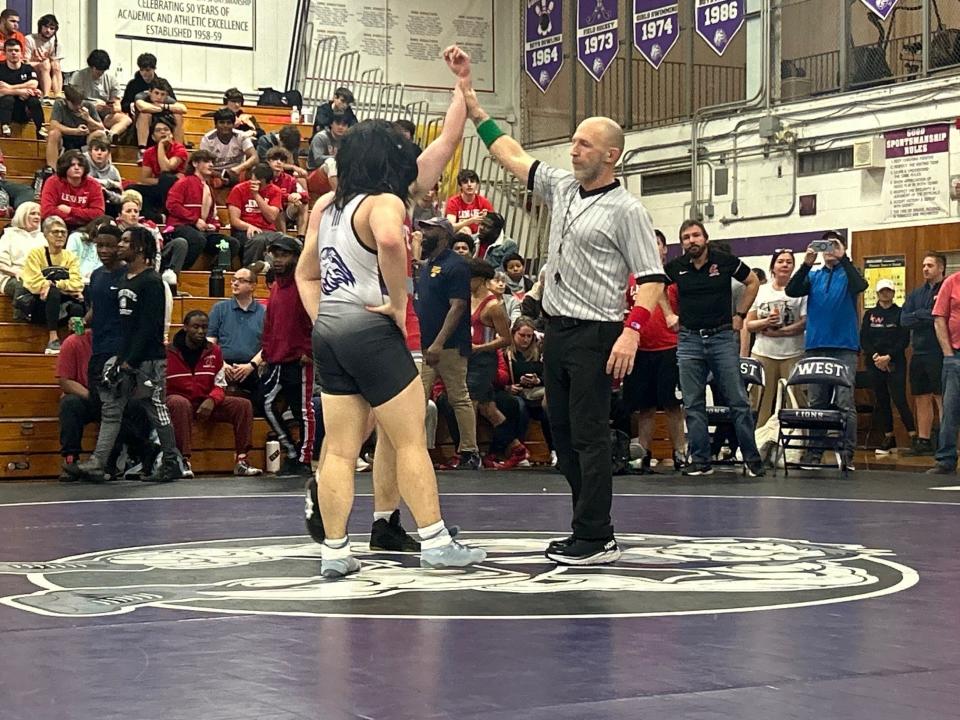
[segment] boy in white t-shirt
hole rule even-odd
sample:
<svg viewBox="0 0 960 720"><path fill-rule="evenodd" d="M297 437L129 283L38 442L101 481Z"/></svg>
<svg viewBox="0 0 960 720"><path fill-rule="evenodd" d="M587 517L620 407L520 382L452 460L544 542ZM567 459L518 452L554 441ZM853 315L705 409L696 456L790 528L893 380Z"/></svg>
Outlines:
<svg viewBox="0 0 960 720"><path fill-rule="evenodd" d="M51 104L53 98L62 97L63 79L61 68L61 62L65 55L64 49L57 36L59 25L56 17L50 13L40 17L38 21L38 32L27 36L24 57L25 62L33 66L38 76L39 87L47 101L45 104Z"/></svg>

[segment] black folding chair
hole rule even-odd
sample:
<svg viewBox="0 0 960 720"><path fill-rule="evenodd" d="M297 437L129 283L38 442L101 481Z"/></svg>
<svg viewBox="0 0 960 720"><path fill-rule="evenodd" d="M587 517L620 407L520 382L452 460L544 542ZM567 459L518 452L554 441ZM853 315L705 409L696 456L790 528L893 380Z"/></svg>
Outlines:
<svg viewBox="0 0 960 720"><path fill-rule="evenodd" d="M798 362L781 392L781 409L777 412L780 426L777 455L772 469L776 475L778 461L782 461L785 478L790 467L833 467L832 463L813 463L802 457L799 462L790 462L787 458L787 450L800 450L806 456L812 453L821 456L826 450L833 450L837 458L837 465L843 478L847 478L848 468L843 449L846 427L846 411L837 405L837 395L840 388L853 388L853 383L844 364L831 357L808 357ZM827 385L831 387L830 401L826 407L813 407L805 408L783 407L788 385Z"/></svg>
<svg viewBox="0 0 960 720"><path fill-rule="evenodd" d="M762 405L765 388L765 374L763 366L756 359L745 357L740 357L740 374L748 395L748 403L750 399L750 391L754 385L759 386L760 390L755 406L750 407L755 421L759 410ZM725 430L734 438L732 409L727 405L706 406L707 425L715 427L714 434ZM733 453L730 458L723 460L713 460L711 464L726 465L739 464ZM713 379L708 377L708 383Z"/></svg>

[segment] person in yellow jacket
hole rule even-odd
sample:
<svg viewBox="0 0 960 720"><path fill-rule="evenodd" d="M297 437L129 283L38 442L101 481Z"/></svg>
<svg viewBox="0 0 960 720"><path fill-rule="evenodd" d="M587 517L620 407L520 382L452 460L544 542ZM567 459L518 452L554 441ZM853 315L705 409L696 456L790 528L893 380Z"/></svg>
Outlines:
<svg viewBox="0 0 960 720"><path fill-rule="evenodd" d="M67 241L67 226L59 216L49 216L43 221L42 230L47 245L35 248L27 254L21 276L24 290L32 295L33 301L25 303L30 321L39 324L43 321L49 333L49 340L45 350L46 355L59 355L60 347L57 330L61 314L71 317L82 316L84 312L83 295L84 286L77 256L73 253L64 249Z"/></svg>

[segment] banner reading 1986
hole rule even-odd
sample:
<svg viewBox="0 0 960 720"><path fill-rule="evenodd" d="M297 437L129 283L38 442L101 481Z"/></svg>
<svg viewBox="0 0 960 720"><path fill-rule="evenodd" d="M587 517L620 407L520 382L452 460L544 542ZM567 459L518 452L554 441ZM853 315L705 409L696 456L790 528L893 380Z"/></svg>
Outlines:
<svg viewBox="0 0 960 720"><path fill-rule="evenodd" d="M562 0L527 0L525 31L524 67L527 74L539 88L544 94L561 69L563 63Z"/></svg>
<svg viewBox="0 0 960 720"><path fill-rule="evenodd" d="M618 0L577 0L577 54L579 62L583 65L595 80L599 81L616 57L619 49L618 22Z"/></svg>
<svg viewBox="0 0 960 720"><path fill-rule="evenodd" d="M743 24L745 15L745 0L696 0L696 31L719 56L723 54Z"/></svg>
<svg viewBox="0 0 960 720"><path fill-rule="evenodd" d="M654 69L658 69L667 54L677 42L679 35L679 17L677 0L634 0L633 26L634 30L634 46Z"/></svg>

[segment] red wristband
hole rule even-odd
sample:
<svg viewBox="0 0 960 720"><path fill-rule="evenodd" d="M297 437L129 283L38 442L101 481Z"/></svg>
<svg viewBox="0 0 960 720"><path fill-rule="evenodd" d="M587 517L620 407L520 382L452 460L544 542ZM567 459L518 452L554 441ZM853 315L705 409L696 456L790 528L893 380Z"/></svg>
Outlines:
<svg viewBox="0 0 960 720"><path fill-rule="evenodd" d="M642 307L634 306L630 311L624 324L627 328L632 329L639 332L651 317L651 312Z"/></svg>

